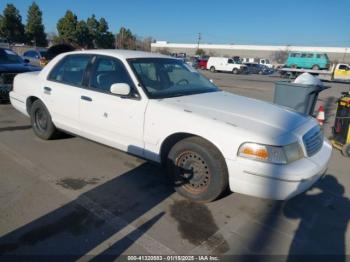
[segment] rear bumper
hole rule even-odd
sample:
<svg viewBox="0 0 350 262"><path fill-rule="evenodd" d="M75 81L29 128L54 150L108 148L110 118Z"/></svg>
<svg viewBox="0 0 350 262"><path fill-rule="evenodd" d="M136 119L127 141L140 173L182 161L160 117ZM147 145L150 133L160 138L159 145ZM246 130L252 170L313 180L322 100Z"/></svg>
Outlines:
<svg viewBox="0 0 350 262"><path fill-rule="evenodd" d="M27 111L26 104L26 97L22 96L18 94L13 91L12 90L9 94L10 101L12 105L15 109L19 111L25 115L29 117L29 115Z"/></svg>
<svg viewBox="0 0 350 262"><path fill-rule="evenodd" d="M311 158L304 158L287 165L276 165L254 161L238 157L236 161L228 160L226 158L229 174L229 183L231 191L258 197L279 200L286 200L309 189L327 170L327 166L331 156L332 148L329 142L325 140L321 150Z"/></svg>

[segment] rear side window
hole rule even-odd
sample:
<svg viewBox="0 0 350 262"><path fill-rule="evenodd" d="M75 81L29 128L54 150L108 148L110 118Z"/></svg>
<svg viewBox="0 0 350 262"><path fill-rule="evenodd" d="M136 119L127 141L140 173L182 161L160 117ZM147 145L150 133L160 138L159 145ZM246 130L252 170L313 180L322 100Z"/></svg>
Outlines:
<svg viewBox="0 0 350 262"><path fill-rule="evenodd" d="M81 86L82 84L84 73L91 58L91 56L85 55L70 55L65 58L54 67L50 73L48 79L50 80L73 85Z"/></svg>

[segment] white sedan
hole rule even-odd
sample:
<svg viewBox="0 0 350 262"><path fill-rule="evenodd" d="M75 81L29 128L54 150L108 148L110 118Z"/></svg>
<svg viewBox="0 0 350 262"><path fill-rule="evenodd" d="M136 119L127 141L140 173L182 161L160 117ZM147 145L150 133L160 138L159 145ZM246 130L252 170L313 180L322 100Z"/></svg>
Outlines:
<svg viewBox="0 0 350 262"><path fill-rule="evenodd" d="M217 199L228 186L231 191L259 197L283 200L309 189L324 173L331 155L331 146L324 137L316 121L312 118L273 104L236 95L222 91L207 79L180 60L158 54L123 50L91 50L61 54L51 61L42 71L20 74L15 77L13 90L10 94L11 103L17 110L30 117L35 134L42 139L53 139L59 131L66 131L130 153L152 161L164 164L177 192L191 200L205 202Z"/></svg>

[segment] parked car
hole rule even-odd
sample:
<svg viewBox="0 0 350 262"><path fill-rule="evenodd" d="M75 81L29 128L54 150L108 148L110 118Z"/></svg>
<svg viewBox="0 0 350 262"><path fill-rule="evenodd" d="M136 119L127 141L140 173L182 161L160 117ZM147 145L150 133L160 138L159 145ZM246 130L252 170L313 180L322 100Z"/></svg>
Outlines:
<svg viewBox="0 0 350 262"><path fill-rule="evenodd" d="M208 61L207 59L199 59L197 64L197 68L204 70L205 70L207 69L207 65Z"/></svg>
<svg viewBox="0 0 350 262"><path fill-rule="evenodd" d="M32 50L28 50L23 53L23 57L24 59L28 59L30 62L30 64L38 66L44 66L48 63L47 54L47 49L30 49Z"/></svg>
<svg viewBox="0 0 350 262"><path fill-rule="evenodd" d="M256 63L242 63L247 66L248 73L253 74L262 74L260 65Z"/></svg>
<svg viewBox="0 0 350 262"><path fill-rule="evenodd" d="M61 129L164 165L177 192L194 201L208 202L218 198L228 187L235 192L272 199L287 199L308 189L324 174L333 149L324 136L316 120L280 106L222 91L190 66L177 59L159 54L124 50L89 50L61 54L55 58L40 72L23 73L15 77L14 88L10 95L12 105L21 112L30 117L35 134L45 140L53 138Z"/></svg>
<svg viewBox="0 0 350 262"><path fill-rule="evenodd" d="M267 66L268 68L273 69L274 67L270 62L270 60L265 58L242 58L242 62L245 63L255 63Z"/></svg>
<svg viewBox="0 0 350 262"><path fill-rule="evenodd" d="M14 52L12 50L5 48L0 48L0 102L4 102L9 101L9 93L12 88L14 78L16 74L24 72L36 71L41 69L38 67L29 65L27 60L24 60Z"/></svg>
<svg viewBox="0 0 350 262"><path fill-rule="evenodd" d="M330 65L330 62L328 57L327 54L323 53L316 53L296 52L290 52L287 59L286 63L286 67L291 68L297 68L310 69L317 70L324 69L328 69Z"/></svg>
<svg viewBox="0 0 350 262"><path fill-rule="evenodd" d="M6 39L2 38L0 38L0 48L8 48L9 50L10 46L9 43Z"/></svg>
<svg viewBox="0 0 350 262"><path fill-rule="evenodd" d="M252 74L258 74L262 75L269 74L273 73L273 69L270 68L264 65L256 63L244 63L247 67L248 68L248 72Z"/></svg>
<svg viewBox="0 0 350 262"><path fill-rule="evenodd" d="M242 64L241 64L239 60L235 60L231 58L219 57L210 57L208 61L207 62L207 69L211 71L212 72L220 71L225 72L230 72L234 74L245 73L247 73L247 66Z"/></svg>
<svg viewBox="0 0 350 262"><path fill-rule="evenodd" d="M56 57L58 55L67 52L75 51L75 49L72 45L68 44L56 44L47 49L46 57L48 61L49 61Z"/></svg>

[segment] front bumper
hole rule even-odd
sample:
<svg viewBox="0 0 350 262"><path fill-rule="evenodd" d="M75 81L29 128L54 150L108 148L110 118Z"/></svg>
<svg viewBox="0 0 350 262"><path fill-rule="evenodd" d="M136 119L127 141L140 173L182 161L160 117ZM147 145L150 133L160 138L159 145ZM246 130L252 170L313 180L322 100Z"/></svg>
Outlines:
<svg viewBox="0 0 350 262"><path fill-rule="evenodd" d="M0 101L9 101L9 94L12 89L12 84L0 84Z"/></svg>
<svg viewBox="0 0 350 262"><path fill-rule="evenodd" d="M258 197L279 200L285 200L290 198L305 191L309 188L326 172L327 166L331 156L332 148L329 142L325 139L322 147L318 153L311 157L307 157L286 165L278 165L260 162L238 157L236 160L230 160L226 159L229 173L229 183L231 191Z"/></svg>

